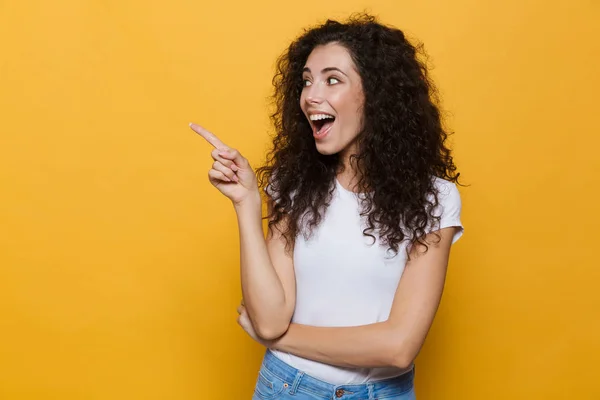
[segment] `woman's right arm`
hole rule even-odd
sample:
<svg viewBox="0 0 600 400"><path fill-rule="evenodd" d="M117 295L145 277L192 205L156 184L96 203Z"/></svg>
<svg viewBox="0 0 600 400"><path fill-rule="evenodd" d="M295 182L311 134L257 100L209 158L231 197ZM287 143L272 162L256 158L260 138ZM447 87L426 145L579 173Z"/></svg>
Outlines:
<svg viewBox="0 0 600 400"><path fill-rule="evenodd" d="M242 290L245 306L255 331L261 338L269 340L278 338L287 331L294 311L296 294L295 277L292 258L285 250L285 239L282 234L288 221L284 218L268 231L265 239L262 226L261 202L259 194L242 204L235 205L240 235L240 269ZM270 198L268 204L270 215L272 206Z"/></svg>
<svg viewBox="0 0 600 400"><path fill-rule="evenodd" d="M196 124L190 123L190 127L215 148L211 153L214 162L208 174L211 184L232 201L237 215L240 237L240 260L242 291L248 315L257 335L266 340L278 338L286 332L289 326L295 306L295 278L292 258L285 253L285 241L281 233L284 227L285 221L279 221L273 232L269 232L266 241L262 228L262 206L255 173L247 160L238 151L227 146L211 132ZM271 198L268 205L271 215Z"/></svg>

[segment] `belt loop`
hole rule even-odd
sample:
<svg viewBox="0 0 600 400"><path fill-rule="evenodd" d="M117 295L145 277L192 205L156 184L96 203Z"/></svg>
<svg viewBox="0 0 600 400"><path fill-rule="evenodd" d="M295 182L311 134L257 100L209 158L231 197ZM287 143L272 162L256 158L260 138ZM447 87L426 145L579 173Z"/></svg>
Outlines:
<svg viewBox="0 0 600 400"><path fill-rule="evenodd" d="M291 389L289 393L293 395L294 394L295 394L300 382L304 375L304 372L300 371L298 371L292 384L292 385Z"/></svg>
<svg viewBox="0 0 600 400"><path fill-rule="evenodd" d="M374 396L373 389L373 387L374 385L370 383L367 384L368 394L368 399L371 400L376 400Z"/></svg>

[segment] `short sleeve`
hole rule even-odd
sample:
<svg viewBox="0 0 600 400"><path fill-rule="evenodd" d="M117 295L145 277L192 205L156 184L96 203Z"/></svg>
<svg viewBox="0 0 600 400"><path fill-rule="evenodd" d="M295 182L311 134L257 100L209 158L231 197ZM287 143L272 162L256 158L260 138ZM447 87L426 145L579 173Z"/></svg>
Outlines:
<svg viewBox="0 0 600 400"><path fill-rule="evenodd" d="M439 191L438 197L439 205L434 209L433 214L441 217L438 224L435 220L431 222L426 230L426 234L441 229L454 226L459 228L456 232L452 240L452 245L464 234L464 227L461 221L461 215L462 203L459 191L455 183L436 177L435 184Z"/></svg>

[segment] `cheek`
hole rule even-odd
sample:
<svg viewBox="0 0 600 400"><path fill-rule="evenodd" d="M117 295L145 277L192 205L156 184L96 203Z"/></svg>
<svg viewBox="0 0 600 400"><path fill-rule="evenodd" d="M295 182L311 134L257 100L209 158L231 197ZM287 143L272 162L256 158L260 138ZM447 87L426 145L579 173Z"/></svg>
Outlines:
<svg viewBox="0 0 600 400"><path fill-rule="evenodd" d="M349 107L354 115L354 125L362 125L363 110L364 102L364 97L361 92L357 92L352 94L351 100L349 102Z"/></svg>
<svg viewBox="0 0 600 400"><path fill-rule="evenodd" d="M360 116L362 112L362 103L361 98L352 93L348 93L344 96L341 96L333 102L334 106L338 112L339 115L343 117L344 123L350 125L355 125L360 123Z"/></svg>

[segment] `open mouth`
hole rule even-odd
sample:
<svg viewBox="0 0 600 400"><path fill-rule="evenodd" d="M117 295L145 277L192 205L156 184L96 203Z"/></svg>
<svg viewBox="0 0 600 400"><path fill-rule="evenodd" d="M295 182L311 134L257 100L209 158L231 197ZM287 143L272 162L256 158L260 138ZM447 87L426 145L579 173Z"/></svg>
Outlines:
<svg viewBox="0 0 600 400"><path fill-rule="evenodd" d="M319 135L323 135L329 131L335 120L334 116L327 114L314 114L309 116L313 127L313 134L318 136Z"/></svg>

